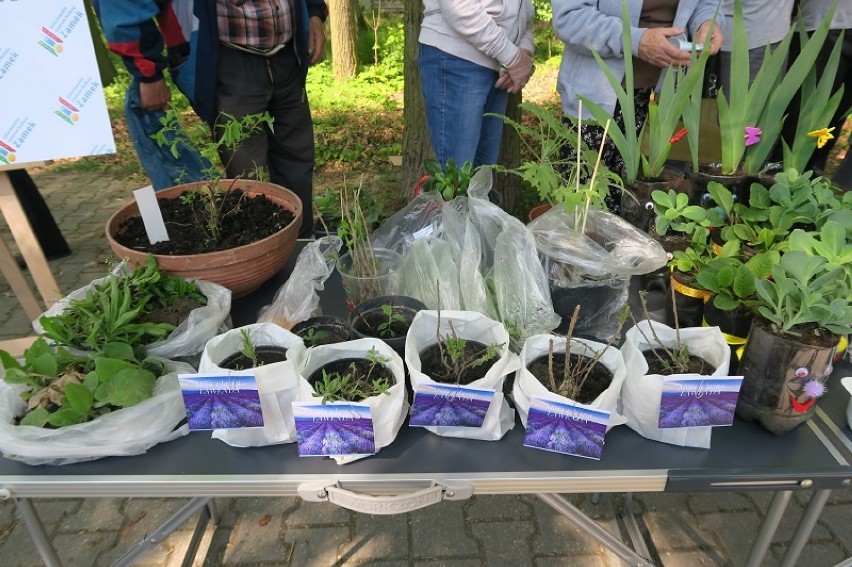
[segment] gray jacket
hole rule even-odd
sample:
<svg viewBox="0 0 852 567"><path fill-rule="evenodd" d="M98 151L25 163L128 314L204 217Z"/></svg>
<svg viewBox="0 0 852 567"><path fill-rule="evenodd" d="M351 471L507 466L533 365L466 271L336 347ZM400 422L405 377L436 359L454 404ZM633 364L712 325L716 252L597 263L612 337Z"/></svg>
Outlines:
<svg viewBox="0 0 852 567"><path fill-rule="evenodd" d="M557 82L557 89L561 97L563 112L568 115L577 116L579 96L592 100L610 112L614 110L617 98L606 77L592 54L592 50L596 50L617 78L624 79L624 55L622 51L622 39L621 0L552 0L554 32L565 45ZM690 37L696 33L701 24L715 16L719 0L680 0L672 27L686 28ZM639 42L645 30L637 27L643 0L626 0L631 23L632 56L637 54ZM722 24L722 15L717 14L717 25ZM590 118L590 114L584 109L584 118Z"/></svg>

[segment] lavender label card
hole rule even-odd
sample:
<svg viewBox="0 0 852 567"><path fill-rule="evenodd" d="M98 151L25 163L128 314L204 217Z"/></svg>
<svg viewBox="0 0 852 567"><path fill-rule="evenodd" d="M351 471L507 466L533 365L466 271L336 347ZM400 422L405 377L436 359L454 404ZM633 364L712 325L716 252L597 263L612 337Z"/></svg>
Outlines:
<svg viewBox="0 0 852 567"><path fill-rule="evenodd" d="M264 423L255 376L250 373L234 372L228 375L179 374L178 376L190 430L206 430L263 427Z"/></svg>
<svg viewBox="0 0 852 567"><path fill-rule="evenodd" d="M673 428L719 426L731 426L743 377L713 377L694 375L674 375L664 378L658 424L659 428Z"/></svg>
<svg viewBox="0 0 852 567"><path fill-rule="evenodd" d="M462 386L428 383L420 386L416 392L411 410L409 424L413 426L438 426L481 427L492 400L495 394L494 390Z"/></svg>
<svg viewBox="0 0 852 567"><path fill-rule="evenodd" d="M300 457L325 456L370 455L376 453L373 422L370 405L345 402L331 402L324 404L313 402L293 402L292 407L294 415L297 434L298 453Z"/></svg>
<svg viewBox="0 0 852 567"><path fill-rule="evenodd" d="M577 403L532 395L523 445L547 451L599 460L602 454L606 429L611 412Z"/></svg>

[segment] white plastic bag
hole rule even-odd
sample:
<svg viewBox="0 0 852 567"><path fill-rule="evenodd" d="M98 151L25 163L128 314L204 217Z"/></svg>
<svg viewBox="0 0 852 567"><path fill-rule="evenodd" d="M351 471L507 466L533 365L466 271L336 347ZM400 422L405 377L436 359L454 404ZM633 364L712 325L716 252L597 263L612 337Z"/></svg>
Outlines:
<svg viewBox="0 0 852 567"><path fill-rule="evenodd" d="M436 382L428 375L429 369L422 368L420 353L429 346L436 344L438 331L443 338L453 331L460 338L473 341L486 345L497 344L502 345L499 356L490 367L485 376L466 385L471 387L494 390L495 394L488 409L482 426L476 428L470 427L444 426L426 427L425 429L442 436L486 440L499 440L514 426L514 412L509 406L502 392L505 377L519 367L519 358L509 350L509 335L502 324L479 313L464 311L440 310L440 329L438 329L438 312L433 310L419 312L414 318L406 338L405 359L415 394L422 385Z"/></svg>
<svg viewBox="0 0 852 567"><path fill-rule="evenodd" d="M326 236L307 244L299 254L291 276L276 293L271 305L263 307L258 317L258 322L272 322L286 329L313 316L321 315L320 302L318 292L323 290L325 282L335 267L335 263L342 245L341 239L336 236Z"/></svg>
<svg viewBox="0 0 852 567"><path fill-rule="evenodd" d="M290 403L304 394L294 360L301 360L305 348L301 338L273 323L258 323L228 331L209 340L200 360L199 373L229 373L217 364L229 356L240 351L242 346L241 330L247 330L254 346L279 346L287 348L287 360L253 368L258 390L264 422L263 428L218 429L213 431L212 437L236 447L262 446L296 441L295 423Z"/></svg>
<svg viewBox="0 0 852 567"><path fill-rule="evenodd" d="M566 341L564 336L555 336L548 334L540 334L528 338L524 343L520 356L521 365L516 374L512 394L512 398L525 428L532 396L541 396L568 399L552 393L527 369L528 365L539 357L548 355L551 338L554 343L553 348L554 354L564 354ZM597 342L574 338L572 341L570 353L595 357L601 350L605 350L598 363L603 365L612 372L613 378L609 386L591 402L583 404L611 412L606 431L617 425L625 423L626 419L619 413L618 401L627 372L622 356L618 349Z"/></svg>
<svg viewBox="0 0 852 567"><path fill-rule="evenodd" d="M712 427L669 428L663 429L658 428L660 406L664 380L664 375L648 374L648 364L641 351L658 348L651 332L651 322L644 319L626 333L625 342L621 349L628 372L622 388L622 401L623 411L630 427L645 438L671 444L690 447L710 448ZM730 362L730 350L718 327L694 327L680 330L681 342L687 346L690 354L699 356L715 368L711 376L727 376ZM667 348L671 348L677 345L676 330L661 323L653 322L653 330ZM651 343L641 334L647 336Z"/></svg>
<svg viewBox="0 0 852 567"><path fill-rule="evenodd" d="M201 280L195 280L201 293L207 298L207 304L192 310L186 318L163 340L146 345L147 355L171 359L182 357L191 357L201 352L209 339L230 327L229 317L231 304L231 294L230 290L218 284ZM83 299L94 286L102 283L114 275L110 275L95 280L65 296L41 315L50 317L59 315L67 309L73 300ZM36 334L43 334L43 329L39 320L41 316L31 323ZM112 273L119 274L126 270L126 266L122 261ZM69 349L73 352L82 352L76 349Z"/></svg>
<svg viewBox="0 0 852 567"><path fill-rule="evenodd" d="M405 383L405 373L402 360L397 353L381 340L369 338L315 347L307 350L304 358L299 364L303 395L299 400L318 402L320 398L313 396L313 389L307 380L313 372L332 361L349 358L364 358L374 347L378 355L389 359L385 365L393 374L395 382L385 394L376 395L359 402L370 406L373 423L375 452L388 445L394 440L408 412L409 405L406 398ZM365 457L352 454L352 456L333 457L338 464L345 464Z"/></svg>
<svg viewBox="0 0 852 567"><path fill-rule="evenodd" d="M26 413L26 402L19 396L26 386L7 384L2 378L6 371L0 366L0 450L4 457L33 465L47 465L56 466L88 461L110 456L128 456L142 454L156 444L169 441L185 435L189 432L188 425L177 426L186 416L177 376L178 373L191 373L195 370L186 363L163 360L169 373L157 379L152 397L133 406L108 413L89 422L55 429L15 425L15 419Z"/></svg>

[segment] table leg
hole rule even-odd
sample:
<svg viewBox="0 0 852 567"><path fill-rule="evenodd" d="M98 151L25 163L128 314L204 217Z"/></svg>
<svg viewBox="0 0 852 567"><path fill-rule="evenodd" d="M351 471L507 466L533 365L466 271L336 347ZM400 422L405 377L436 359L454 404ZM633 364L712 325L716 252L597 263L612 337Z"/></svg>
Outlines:
<svg viewBox="0 0 852 567"><path fill-rule="evenodd" d="M794 534L794 537L789 546L780 567L791 567L795 566L800 555L811 534L816 523L832 491L828 489L822 489L815 492Z"/></svg>
<svg viewBox="0 0 852 567"><path fill-rule="evenodd" d="M569 520L588 535L606 547L630 565L642 567L653 567L653 563L641 556L586 515L579 509L557 494L536 494L539 498Z"/></svg>
<svg viewBox="0 0 852 567"><path fill-rule="evenodd" d="M35 545L44 562L47 567L62 567L62 564L46 533L44 526L39 517L30 499L14 497L14 501L18 512L23 520L29 533L31 539Z"/></svg>
<svg viewBox="0 0 852 567"><path fill-rule="evenodd" d="M746 563L746 567L759 567L767 551L791 497L793 491L777 491L768 510L760 531L752 547Z"/></svg>

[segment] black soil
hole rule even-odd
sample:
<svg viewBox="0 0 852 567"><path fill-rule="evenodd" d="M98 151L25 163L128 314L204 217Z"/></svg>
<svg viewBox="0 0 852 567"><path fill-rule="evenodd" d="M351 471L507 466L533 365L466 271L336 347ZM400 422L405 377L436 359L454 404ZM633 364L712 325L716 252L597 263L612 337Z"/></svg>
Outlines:
<svg viewBox="0 0 852 567"><path fill-rule="evenodd" d="M121 224L115 237L119 243L131 249L165 255L189 255L230 249L256 242L281 230L294 220L293 214L262 195L250 197L238 189L218 194L222 211L230 211L222 218L220 239L214 242L206 237L202 198L196 198L185 204L180 198L158 199L170 240L153 244L149 243L141 216L130 218Z"/></svg>
<svg viewBox="0 0 852 567"><path fill-rule="evenodd" d="M156 323L166 323L177 326L187 318L192 310L202 306L205 304L187 297L181 297L174 301L171 305L165 306L159 306L148 312L140 316L139 322L143 323L147 322Z"/></svg>
<svg viewBox="0 0 852 567"><path fill-rule="evenodd" d="M291 330L293 333L302 338L306 346L310 347L328 344L335 344L348 340L350 335L350 330L346 324L342 322L328 321L313 321L309 319L294 326Z"/></svg>
<svg viewBox="0 0 852 567"><path fill-rule="evenodd" d="M352 323L355 330L365 335L382 339L405 337L416 313L416 312L406 308L395 308L393 313L401 315L405 319L402 321L393 321L390 325L390 331L383 329L383 332L378 330L380 326L387 322L388 318L380 309L361 313Z"/></svg>
<svg viewBox="0 0 852 567"><path fill-rule="evenodd" d="M441 359L441 349L437 343L426 348L419 353L422 371L436 382L465 385L471 383L484 377L493 364L498 360L499 355L488 361L463 373L460 380L456 382L455 377L450 375ZM474 360L483 354L487 349L486 345L468 340L462 356L462 360ZM443 349L444 361L450 365L450 359L445 346Z"/></svg>
<svg viewBox="0 0 852 567"><path fill-rule="evenodd" d="M310 385L316 389L316 384L323 382L323 369L330 377L336 373L338 377L347 375L351 375L360 386L363 391L370 391L375 380L384 378L391 386L395 384L395 377L389 369L380 364L375 364L366 359L358 358L348 358L333 361L326 364L314 371L307 379ZM353 402L362 401L363 398L347 400Z"/></svg>
<svg viewBox="0 0 852 567"><path fill-rule="evenodd" d="M674 372L664 367L663 363L659 360L658 355L664 359L669 359L664 349L659 348L655 349L651 349L642 352L648 364L648 373L661 375L678 374L689 374L710 375L715 369L712 365L703 359L695 355L689 355L688 364L688 368L684 371L680 371Z"/></svg>
<svg viewBox="0 0 852 567"><path fill-rule="evenodd" d="M787 335L776 333L772 328L771 323L762 317L754 317L752 324L757 325L773 335L790 341L818 347L827 348L831 347L837 344L839 340L839 336L833 334L812 323L794 326L792 330L800 334L799 336Z"/></svg>
<svg viewBox="0 0 852 567"><path fill-rule="evenodd" d="M554 379L557 387L557 391L552 390L549 374L549 358L547 354L533 360L527 367L536 379L550 391L556 394L566 396L562 386L562 380L565 363L565 354L553 353L553 365ZM587 404L592 402L609 387L613 378L612 372L602 364L597 363L593 366L583 384L579 395L574 398L577 403ZM571 354L569 360L572 368L579 363L588 364L588 358L577 354Z"/></svg>
<svg viewBox="0 0 852 567"><path fill-rule="evenodd" d="M283 347L270 345L255 346L255 355L256 363L250 358L246 356L241 352L235 353L227 357L219 363L219 367L234 370L245 370L286 360L287 349Z"/></svg>

